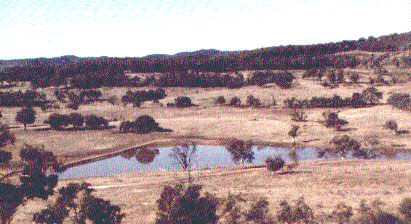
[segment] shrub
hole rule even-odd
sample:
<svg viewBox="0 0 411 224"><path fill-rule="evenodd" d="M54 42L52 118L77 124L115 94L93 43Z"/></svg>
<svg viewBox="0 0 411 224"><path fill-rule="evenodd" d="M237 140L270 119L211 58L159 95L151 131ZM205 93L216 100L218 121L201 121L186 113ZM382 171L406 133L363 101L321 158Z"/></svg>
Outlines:
<svg viewBox="0 0 411 224"><path fill-rule="evenodd" d="M388 120L387 122L386 120L384 127L395 132L397 135L398 133L398 125L396 121L394 120Z"/></svg>
<svg viewBox="0 0 411 224"><path fill-rule="evenodd" d="M193 106L191 99L188 97L181 96L176 98L175 98L174 102L176 107L188 107Z"/></svg>
<svg viewBox="0 0 411 224"><path fill-rule="evenodd" d="M235 96L236 97L233 97L230 101L229 105L232 106L241 106L241 100L240 98Z"/></svg>
<svg viewBox="0 0 411 224"><path fill-rule="evenodd" d="M226 148L231 155L232 156L232 160L236 163L240 162L243 167L245 161L246 162L251 163L254 159L254 153L252 150L253 143L251 141L233 140L226 147Z"/></svg>
<svg viewBox="0 0 411 224"><path fill-rule="evenodd" d="M85 119L85 124L87 128L92 129L98 129L103 128L108 126L108 120L105 119L105 118L94 115L86 115L84 121Z"/></svg>
<svg viewBox="0 0 411 224"><path fill-rule="evenodd" d="M36 113L33 108L29 107L25 107L27 108L22 108L21 110L17 112L16 118L15 118L17 122L22 123L24 126L25 131L27 127L27 124L33 124L36 118Z"/></svg>
<svg viewBox="0 0 411 224"><path fill-rule="evenodd" d="M7 151L0 150L0 163L7 163L12 159L13 155L11 152L7 152Z"/></svg>
<svg viewBox="0 0 411 224"><path fill-rule="evenodd" d="M406 199L405 197L399 205L398 209L399 211L406 219L411 221L411 198L407 197Z"/></svg>
<svg viewBox="0 0 411 224"><path fill-rule="evenodd" d="M353 215L353 210L351 206L348 206L343 203L339 203L336 207L332 212L331 215L330 215L333 221L339 224L342 224L349 223L350 220Z"/></svg>
<svg viewBox="0 0 411 224"><path fill-rule="evenodd" d="M274 223L274 221L270 214L268 207L269 203L266 198L261 198L251 197L247 198L240 194L229 194L227 198L221 200L219 208L219 223L248 223L269 224Z"/></svg>
<svg viewBox="0 0 411 224"><path fill-rule="evenodd" d="M395 93L388 98L387 103L391 105L396 108L405 110L410 109L411 101L411 97L409 94L403 93Z"/></svg>
<svg viewBox="0 0 411 224"><path fill-rule="evenodd" d="M365 103L366 104L370 105L374 105L380 102L378 101L381 100L383 96L383 93L379 91L374 87L369 87L364 90L363 91L361 95L362 95L362 99Z"/></svg>
<svg viewBox="0 0 411 224"><path fill-rule="evenodd" d="M358 73L354 72L350 74L349 77L350 81L354 83L357 83L359 81L360 77Z"/></svg>
<svg viewBox="0 0 411 224"><path fill-rule="evenodd" d="M294 121L299 122L303 122L307 121L307 117L306 112L300 109L292 109L290 113L291 119Z"/></svg>
<svg viewBox="0 0 411 224"><path fill-rule="evenodd" d="M70 121L70 119L68 115L61 114L57 113L52 113L54 114L49 115L48 119L45 121L44 122L50 125L52 129L58 130L63 128L69 125Z"/></svg>
<svg viewBox="0 0 411 224"><path fill-rule="evenodd" d="M207 192L202 197L200 192L203 186L198 185L191 185L185 186L180 184L175 186L165 186L161 194L160 199L157 200L158 208L157 217L155 223L158 224L178 224L182 223L187 224L205 224L216 223L218 219L216 213L218 202L216 198Z"/></svg>
<svg viewBox="0 0 411 224"><path fill-rule="evenodd" d="M293 145L296 145L296 138L299 134L298 132L300 128L301 127L297 125L293 125L288 133L289 136L293 138Z"/></svg>
<svg viewBox="0 0 411 224"><path fill-rule="evenodd" d="M7 151L0 150L0 163L5 163L9 162L12 158L12 153Z"/></svg>
<svg viewBox="0 0 411 224"><path fill-rule="evenodd" d="M15 140L16 140L14 135L9 131L9 127L7 125L0 123L0 148L4 147L10 144L14 144Z"/></svg>
<svg viewBox="0 0 411 224"><path fill-rule="evenodd" d="M252 95L249 95L247 98L247 103L249 106L253 106L257 107L261 106L261 104L260 100Z"/></svg>
<svg viewBox="0 0 411 224"><path fill-rule="evenodd" d="M282 222L283 223L315 223L315 219L314 214L311 208L304 202L304 198L299 198L295 204L296 205L292 206L286 201L285 200L280 203L280 209L277 216L278 221Z"/></svg>
<svg viewBox="0 0 411 224"><path fill-rule="evenodd" d="M325 118L324 125L329 128L333 127L337 129L337 131L340 131L342 127L348 124L349 123L345 120L339 118L338 113L334 112L329 112L331 113L323 113L323 115Z"/></svg>
<svg viewBox="0 0 411 224"><path fill-rule="evenodd" d="M224 96L220 96L216 98L215 103L218 104L222 105L226 103L225 97Z"/></svg>
<svg viewBox="0 0 411 224"><path fill-rule="evenodd" d="M285 163L285 161L279 156L273 158L272 157L268 157L265 162L266 164L267 169L274 172L279 170L284 167Z"/></svg>

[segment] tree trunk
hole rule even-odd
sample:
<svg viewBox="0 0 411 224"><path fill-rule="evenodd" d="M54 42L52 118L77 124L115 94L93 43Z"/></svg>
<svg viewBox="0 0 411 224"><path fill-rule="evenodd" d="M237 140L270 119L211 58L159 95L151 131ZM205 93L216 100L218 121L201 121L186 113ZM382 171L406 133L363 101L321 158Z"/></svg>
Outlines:
<svg viewBox="0 0 411 224"><path fill-rule="evenodd" d="M24 125L24 130L27 130L27 124L26 123L22 124Z"/></svg>

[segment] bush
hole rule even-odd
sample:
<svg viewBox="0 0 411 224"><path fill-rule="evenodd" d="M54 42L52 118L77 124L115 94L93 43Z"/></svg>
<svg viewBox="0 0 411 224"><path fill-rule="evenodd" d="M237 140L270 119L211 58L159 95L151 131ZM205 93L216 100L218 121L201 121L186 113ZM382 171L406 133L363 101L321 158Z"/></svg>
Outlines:
<svg viewBox="0 0 411 224"><path fill-rule="evenodd" d="M279 170L284 167L285 163L285 161L279 156L273 158L272 157L268 157L265 162L266 164L267 169L274 172Z"/></svg>
<svg viewBox="0 0 411 224"><path fill-rule="evenodd" d="M285 200L280 203L280 209L277 216L278 221L282 223L315 223L314 213L313 212L311 208L304 202L304 198L299 198L295 204L296 205L292 206L286 201Z"/></svg>
<svg viewBox="0 0 411 224"><path fill-rule="evenodd" d="M402 93L395 93L388 98L387 103L391 105L396 108L405 110L410 109L411 103L411 98L410 94Z"/></svg>
<svg viewBox="0 0 411 224"><path fill-rule="evenodd" d="M333 221L339 224L342 224L349 223L350 220L353 215L353 210L351 206L348 206L343 203L339 203L336 207L332 212L331 215L330 215Z"/></svg>
<svg viewBox="0 0 411 224"><path fill-rule="evenodd" d="M161 194L160 199L157 200L158 208L157 217L155 223L158 224L178 224L182 223L187 224L205 224L216 223L218 219L216 213L218 202L215 197L208 193L203 196L202 197L200 192L203 186L197 185L191 185L185 186L180 184L175 186L165 186Z"/></svg>
<svg viewBox="0 0 411 224"><path fill-rule="evenodd" d="M241 99L238 97L233 97L230 101L229 105L232 106L241 106Z"/></svg>
<svg viewBox="0 0 411 224"><path fill-rule="evenodd" d="M384 127L395 132L397 135L398 133L398 125L396 121L394 120L389 120L385 123Z"/></svg>
<svg viewBox="0 0 411 224"><path fill-rule="evenodd" d="M225 97L224 96L220 96L216 98L215 103L218 104L222 105L226 103Z"/></svg>
<svg viewBox="0 0 411 224"><path fill-rule="evenodd" d="M68 115L61 114L57 113L52 113L54 114L49 115L48 119L45 121L43 122L50 125L52 129L58 130L63 128L69 125L70 123L70 119Z"/></svg>
<svg viewBox="0 0 411 224"><path fill-rule="evenodd" d="M105 118L94 115L86 115L84 121L85 119L85 124L87 128L92 129L99 129L104 128L108 126L108 120L105 119Z"/></svg>
<svg viewBox="0 0 411 224"><path fill-rule="evenodd" d="M0 163L5 163L9 162L12 158L12 153L7 151L0 150Z"/></svg>
<svg viewBox="0 0 411 224"><path fill-rule="evenodd" d="M269 203L266 198L253 198L255 197L246 198L242 195L238 194L229 194L226 199L221 200L219 208L219 223L248 223L269 224L274 223L274 221L270 214L268 207Z"/></svg>
<svg viewBox="0 0 411 224"><path fill-rule="evenodd" d="M324 125L329 128L331 128L332 127L337 129L337 131L340 131L342 127L348 124L349 123L345 120L339 118L338 113L334 112L326 113L328 112L322 114L325 118Z"/></svg>
<svg viewBox="0 0 411 224"><path fill-rule="evenodd" d="M254 97L253 95L249 95L247 98L247 104L250 106L258 107L261 106L261 103L259 99Z"/></svg>
<svg viewBox="0 0 411 224"><path fill-rule="evenodd" d="M405 197L399 205L398 209L399 211L406 219L411 221L411 198L407 197L406 199Z"/></svg>
<svg viewBox="0 0 411 224"><path fill-rule="evenodd" d="M303 122L307 121L307 117L306 112L300 109L292 109L290 113L291 119L294 121L299 122Z"/></svg>
<svg viewBox="0 0 411 224"><path fill-rule="evenodd" d="M175 98L174 102L176 107L188 107L193 106L191 99L188 97L181 96L176 98Z"/></svg>

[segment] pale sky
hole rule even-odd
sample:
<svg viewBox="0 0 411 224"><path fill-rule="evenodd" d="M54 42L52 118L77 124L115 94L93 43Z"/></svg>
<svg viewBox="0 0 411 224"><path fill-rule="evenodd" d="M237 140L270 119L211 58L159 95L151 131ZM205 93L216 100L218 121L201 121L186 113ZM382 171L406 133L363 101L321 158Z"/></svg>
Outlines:
<svg viewBox="0 0 411 224"><path fill-rule="evenodd" d="M191 51L203 49L234 50L249 50L264 47L293 44L310 44L360 39L360 37L377 36L411 31L411 0L405 0L201 0L52 0L0 0L0 59L51 57L67 55L88 56L137 57L152 54L173 54L184 51Z"/></svg>

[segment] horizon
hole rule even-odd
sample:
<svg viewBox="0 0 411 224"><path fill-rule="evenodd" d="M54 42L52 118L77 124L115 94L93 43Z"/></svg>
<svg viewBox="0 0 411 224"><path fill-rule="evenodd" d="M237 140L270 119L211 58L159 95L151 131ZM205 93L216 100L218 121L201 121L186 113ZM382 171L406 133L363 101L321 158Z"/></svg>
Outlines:
<svg viewBox="0 0 411 224"><path fill-rule="evenodd" d="M213 49L221 51L239 51L286 45L308 45L335 42L387 35L395 33L410 32L411 22L409 15L411 4L401 0L386 2L379 0L370 1L336 0L332 2L325 0L294 0L285 2L280 0L257 0L253 1L241 0L228 0L224 1L208 0L198 3L181 0L146 0L134 1L128 0L120 1L104 0L97 2L86 2L78 0L66 1L53 1L47 0L40 3L27 0L7 0L0 8L0 18L3 22L0 31L0 59L4 60L60 57L65 56L90 57L143 57L148 55L163 54L173 55L177 53Z"/></svg>

